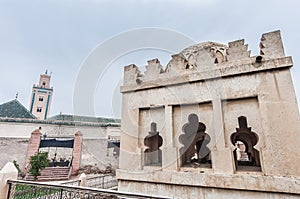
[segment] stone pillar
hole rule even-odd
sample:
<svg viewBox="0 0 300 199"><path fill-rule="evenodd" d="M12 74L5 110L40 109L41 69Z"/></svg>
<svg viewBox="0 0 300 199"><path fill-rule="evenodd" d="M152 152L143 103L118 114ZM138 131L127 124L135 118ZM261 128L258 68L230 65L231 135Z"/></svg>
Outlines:
<svg viewBox="0 0 300 199"><path fill-rule="evenodd" d="M18 171L12 162L8 162L2 169L0 172L0 199L4 199L8 198L7 196L8 192L8 188L9 188L7 181L10 180L16 180L18 176Z"/></svg>
<svg viewBox="0 0 300 199"><path fill-rule="evenodd" d="M78 175L79 170L81 161L82 146L82 142L83 138L82 137L82 133L78 131L78 132L75 133L75 135L73 149L72 158L73 156L72 165L72 175Z"/></svg>
<svg viewBox="0 0 300 199"><path fill-rule="evenodd" d="M80 185L78 186L86 187L87 185L87 181L86 183L87 178L85 174L86 173L82 173L79 178L80 182Z"/></svg>
<svg viewBox="0 0 300 199"><path fill-rule="evenodd" d="M214 120L215 134L214 136L216 140L216 144L215 145L211 151L212 157L212 166L214 170L215 173L225 173L232 174L234 171L234 165L232 154L232 152L230 148L226 148L225 143L225 137L222 108L222 102L220 98L216 98L213 100L214 114Z"/></svg>
<svg viewBox="0 0 300 199"><path fill-rule="evenodd" d="M166 131L164 141L162 156L162 168L165 170L175 170L175 171L179 170L178 154L177 152L178 150L175 146L174 148L173 137L173 116L172 118L173 111L172 106L165 105L165 115Z"/></svg>
<svg viewBox="0 0 300 199"><path fill-rule="evenodd" d="M40 144L41 135L41 131L38 129L34 130L31 134L31 138L30 136L29 143L27 148L27 152L25 164L25 172L27 172L26 169L28 168L30 161L30 157L36 153L38 152Z"/></svg>
<svg viewBox="0 0 300 199"><path fill-rule="evenodd" d="M134 98L131 94L125 93L122 97L123 104L122 111L121 135L119 164L119 168L122 170L140 171L143 167L143 154L142 143L144 138L139 135L139 108L133 108L129 107L129 99ZM139 142L140 139L140 144Z"/></svg>

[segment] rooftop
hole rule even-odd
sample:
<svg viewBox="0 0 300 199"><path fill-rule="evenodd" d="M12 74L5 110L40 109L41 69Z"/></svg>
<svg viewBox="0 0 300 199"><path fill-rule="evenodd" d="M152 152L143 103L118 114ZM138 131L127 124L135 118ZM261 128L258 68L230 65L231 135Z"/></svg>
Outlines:
<svg viewBox="0 0 300 199"><path fill-rule="evenodd" d="M32 114L16 99L15 99L8 102L4 103L0 105L0 117L7 118L23 118L32 119L36 119L36 117Z"/></svg>
<svg viewBox="0 0 300 199"><path fill-rule="evenodd" d="M119 119L110 118L98 117L82 116L76 115L62 114L58 114L60 115L56 115L48 118L46 119L49 120L54 121L52 120L61 121L77 122L81 122L98 123L121 123L121 120Z"/></svg>
<svg viewBox="0 0 300 199"><path fill-rule="evenodd" d="M109 126L118 127L120 126L121 121L120 119L100 117L81 116L75 115L65 114L61 114L50 117L45 120L39 120L32 114L16 99L15 99L5 103L0 104L0 122L26 123L47 124L60 125L83 126L105 127Z"/></svg>

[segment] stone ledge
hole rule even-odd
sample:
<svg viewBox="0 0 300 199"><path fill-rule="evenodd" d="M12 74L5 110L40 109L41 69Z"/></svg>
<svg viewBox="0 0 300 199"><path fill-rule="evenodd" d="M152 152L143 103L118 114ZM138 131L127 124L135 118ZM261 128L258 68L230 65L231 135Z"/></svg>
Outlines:
<svg viewBox="0 0 300 199"><path fill-rule="evenodd" d="M268 192L283 193L287 193L300 195L300 178L291 177L275 176L266 176L259 173L255 173L251 174L249 172L245 174L222 174L200 173L191 172L159 171L151 171L153 172L141 171L131 172L123 170L118 169L116 174L118 180L143 182L167 184L183 185L187 186L204 187L227 189L245 190L252 191Z"/></svg>
<svg viewBox="0 0 300 199"><path fill-rule="evenodd" d="M59 125L78 126L82 126L101 127L119 127L122 126L118 123L93 123L85 122L69 121L51 120L46 120L30 119L12 118L0 118L0 123L25 123L23 124L29 123L40 124Z"/></svg>
<svg viewBox="0 0 300 199"><path fill-rule="evenodd" d="M247 63L239 65L225 65L222 67L215 67L217 68L202 71L196 70L187 70L186 73L177 75L172 75L168 73L163 73L158 76L157 79L150 81L143 81L139 84L129 84L122 86L120 90L123 93L153 88L157 87L161 87L187 83L191 82L202 81L219 78L240 75L250 73L256 73L264 71L272 70L276 70L286 68L290 68L293 64L292 59L289 55L289 57L278 58L276 59L266 60L259 64L254 61Z"/></svg>

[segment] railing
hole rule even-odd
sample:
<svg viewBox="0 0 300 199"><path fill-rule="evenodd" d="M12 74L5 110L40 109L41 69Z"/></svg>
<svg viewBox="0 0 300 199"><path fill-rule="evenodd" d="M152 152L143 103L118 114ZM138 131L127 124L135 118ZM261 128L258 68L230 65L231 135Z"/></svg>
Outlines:
<svg viewBox="0 0 300 199"><path fill-rule="evenodd" d="M90 177L86 179L86 186L88 187L106 189L111 189L117 187L118 181L117 183L117 179L113 176L109 174L101 174L103 175L99 175L92 177ZM79 180L73 180L62 183L60 184L65 185L79 186L81 181L81 180L77 179Z"/></svg>
<svg viewBox="0 0 300 199"><path fill-rule="evenodd" d="M64 185L79 186L80 186L81 180L79 179L75 180L70 180L59 184Z"/></svg>
<svg viewBox="0 0 300 199"><path fill-rule="evenodd" d="M8 195L7 199L125 199L129 198L132 199L136 198L143 199L167 199L167 197L156 196L140 194L121 192L105 189L101 189L82 187L67 185L56 185L44 183L36 182L32 182L17 180L8 180L9 188Z"/></svg>
<svg viewBox="0 0 300 199"><path fill-rule="evenodd" d="M106 174L102 175L93 177L87 178L86 183L87 181L87 187L100 188L105 189L109 189L115 187L117 187L118 181L117 183L117 179L113 176L108 174Z"/></svg>

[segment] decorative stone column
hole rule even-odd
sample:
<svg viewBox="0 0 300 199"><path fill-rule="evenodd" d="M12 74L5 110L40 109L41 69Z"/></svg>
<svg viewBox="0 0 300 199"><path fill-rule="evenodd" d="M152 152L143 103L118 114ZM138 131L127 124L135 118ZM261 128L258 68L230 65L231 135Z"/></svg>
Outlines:
<svg viewBox="0 0 300 199"><path fill-rule="evenodd" d="M82 146L82 142L83 138L82 137L82 133L78 131L78 132L75 133L75 135L73 149L72 158L73 156L72 165L72 175L78 175L79 170L81 161Z"/></svg>
<svg viewBox="0 0 300 199"><path fill-rule="evenodd" d="M163 148L162 155L163 153L162 164L162 168L165 170L173 170L177 171L179 168L178 155L177 151L179 150L175 147L173 136L173 116L172 118L173 111L172 106L165 106L165 116L166 130Z"/></svg>
<svg viewBox="0 0 300 199"><path fill-rule="evenodd" d="M25 172L27 172L26 169L28 168L30 161L30 157L34 155L34 154L38 152L40 144L41 137L41 133L40 129L38 129L34 130L31 134L31 138L30 136L29 143L27 148L27 152L25 164Z"/></svg>
<svg viewBox="0 0 300 199"><path fill-rule="evenodd" d="M215 173L222 173L233 174L234 172L233 157L232 152L230 148L226 148L225 143L226 141L224 129L224 125L223 121L224 121L222 109L222 102L220 98L215 98L212 103L214 108L213 111L213 116L214 118L213 123L215 131L215 137L216 143L211 152L213 158L212 159L212 166Z"/></svg>

